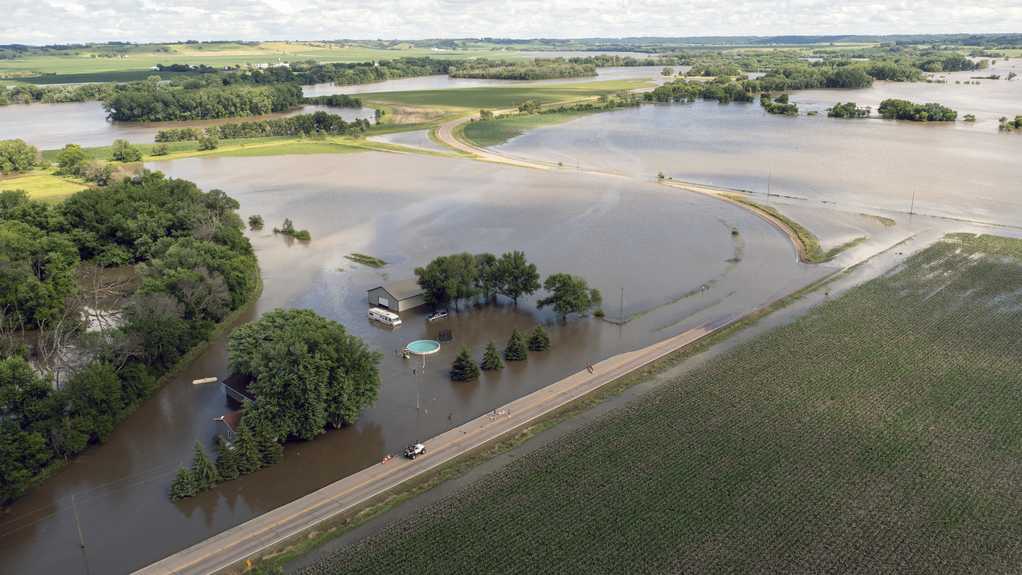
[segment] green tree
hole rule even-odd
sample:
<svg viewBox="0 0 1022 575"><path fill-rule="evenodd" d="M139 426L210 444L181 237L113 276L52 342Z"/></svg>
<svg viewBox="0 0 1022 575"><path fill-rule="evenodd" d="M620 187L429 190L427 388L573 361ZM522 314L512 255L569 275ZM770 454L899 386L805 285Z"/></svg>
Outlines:
<svg viewBox="0 0 1022 575"><path fill-rule="evenodd" d="M416 268L415 273L418 279L418 285L424 289L426 301L435 307L442 307L452 303L457 310L460 300L472 297L476 292L476 284L478 273L475 257L467 253L439 257L433 260L425 267Z"/></svg>
<svg viewBox="0 0 1022 575"><path fill-rule="evenodd" d="M517 329L514 329L504 350L504 359L508 361L522 361L527 359L528 352L526 345Z"/></svg>
<svg viewBox="0 0 1022 575"><path fill-rule="evenodd" d="M0 140L0 174L6 174L22 172L30 170L37 165L39 158L39 153L36 148L19 139L12 140Z"/></svg>
<svg viewBox="0 0 1022 575"><path fill-rule="evenodd" d="M217 459L216 464L217 470L222 480L229 481L237 478L241 475L238 466L238 459L234 449L221 435L217 437L216 446Z"/></svg>
<svg viewBox="0 0 1022 575"><path fill-rule="evenodd" d="M259 450L256 437L243 416L236 434L234 443L238 470L241 474L246 474L254 472L261 468L263 464L262 456Z"/></svg>
<svg viewBox="0 0 1022 575"><path fill-rule="evenodd" d="M53 388L48 382L37 376L27 361L19 355L0 358L0 504L5 504L22 495L34 477L54 458L55 454L47 443L42 426L47 421L57 416L53 409L56 405Z"/></svg>
<svg viewBox="0 0 1022 575"><path fill-rule="evenodd" d="M249 216L248 222L250 229L255 230L261 230L264 226L264 221L261 215L256 214Z"/></svg>
<svg viewBox="0 0 1022 575"><path fill-rule="evenodd" d="M380 381L377 366L380 354L372 351L359 338L348 334L341 324L321 317L311 310L278 310L267 313L258 320L240 327L233 332L228 343L229 360L234 371L252 376L254 380L251 389L259 399L258 409L268 423L272 437L310 439L324 432L328 423L335 427L355 422L361 410L375 402Z"/></svg>
<svg viewBox="0 0 1022 575"><path fill-rule="evenodd" d="M219 138L215 132L207 130L205 134L198 139L198 150L203 151L209 151L217 149L220 143Z"/></svg>
<svg viewBox="0 0 1022 575"><path fill-rule="evenodd" d="M165 143L156 143L152 148L150 154L153 156L163 156L168 155L170 151L168 145Z"/></svg>
<svg viewBox="0 0 1022 575"><path fill-rule="evenodd" d="M477 271L476 275L475 284L476 291L480 294L485 301L489 301L496 293L500 286L500 273L497 257L490 253L484 253L475 255L475 263Z"/></svg>
<svg viewBox="0 0 1022 575"><path fill-rule="evenodd" d="M135 146L131 145L128 141L122 139L118 139L113 141L111 149L111 157L114 161L125 162L136 162L142 160L142 152Z"/></svg>
<svg viewBox="0 0 1022 575"><path fill-rule="evenodd" d="M572 313L585 314L602 303L602 297L599 290L589 287L585 279L565 273L559 273L549 276L544 283L544 290L551 294L537 303L540 308L551 306L560 317L562 321L566 321L567 316Z"/></svg>
<svg viewBox="0 0 1022 575"><path fill-rule="evenodd" d="M541 325L537 325L532 332L528 341L528 347L530 351L547 351L550 347L550 340L548 335Z"/></svg>
<svg viewBox="0 0 1022 575"><path fill-rule="evenodd" d="M82 147L76 144L66 144L57 157L58 173L63 175L78 176L83 175L85 165L90 158L86 153Z"/></svg>
<svg viewBox="0 0 1022 575"><path fill-rule="evenodd" d="M66 299L77 292L77 268L79 257L74 245L62 234L51 234L20 221L0 221L0 309L27 327L36 327L55 320L63 314Z"/></svg>
<svg viewBox="0 0 1022 575"><path fill-rule="evenodd" d="M169 494L172 501L176 501L196 495L198 491L192 471L188 468L182 466L178 471L171 485Z"/></svg>
<svg viewBox="0 0 1022 575"><path fill-rule="evenodd" d="M477 379L479 375L479 368L471 357L467 347L463 347L453 363L449 374L451 381L468 381Z"/></svg>
<svg viewBox="0 0 1022 575"><path fill-rule="evenodd" d="M516 306L519 298L533 293L540 288L540 277L535 264L528 262L523 251L514 251L503 254L497 264L497 275L499 279L499 285L498 292L502 295L511 299Z"/></svg>
<svg viewBox="0 0 1022 575"><path fill-rule="evenodd" d="M214 486L222 480L216 466L211 462L200 443L197 441L194 446L193 457L191 468L191 472L195 487L198 492L204 491Z"/></svg>
<svg viewBox="0 0 1022 575"><path fill-rule="evenodd" d="M500 370L504 368L504 364L495 346L494 342L490 341L486 348L480 365L481 369L487 371L496 370Z"/></svg>

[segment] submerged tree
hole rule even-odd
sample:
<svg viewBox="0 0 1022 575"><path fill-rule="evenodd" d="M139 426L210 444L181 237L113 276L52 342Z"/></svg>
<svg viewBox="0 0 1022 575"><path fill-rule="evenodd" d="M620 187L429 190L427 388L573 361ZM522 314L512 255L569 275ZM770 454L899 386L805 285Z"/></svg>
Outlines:
<svg viewBox="0 0 1022 575"><path fill-rule="evenodd" d="M461 351L453 363L450 373L450 379L453 381L469 381L478 378L479 374L479 368L471 357L467 347L463 347Z"/></svg>
<svg viewBox="0 0 1022 575"><path fill-rule="evenodd" d="M191 467L192 476L197 493L206 490L214 486L222 480L216 467L209 459L200 443L196 442L194 448L193 460Z"/></svg>
<svg viewBox="0 0 1022 575"><path fill-rule="evenodd" d="M480 365L481 369L487 371L498 370L503 369L504 364L495 346L494 342L491 341L486 348Z"/></svg>
<svg viewBox="0 0 1022 575"><path fill-rule="evenodd" d="M217 470L222 480L229 481L238 478L240 474L237 457L234 450L222 436L218 436L216 444L217 460L216 462Z"/></svg>
<svg viewBox="0 0 1022 575"><path fill-rule="evenodd" d="M511 299L516 306L519 298L533 293L540 288L540 277L535 264L528 262L523 251L514 251L503 254L497 264L497 272L499 279L498 293Z"/></svg>
<svg viewBox="0 0 1022 575"><path fill-rule="evenodd" d="M528 342L528 347L530 351L547 351L550 347L550 340L548 335L541 325L537 325L530 335Z"/></svg>
<svg viewBox="0 0 1022 575"><path fill-rule="evenodd" d="M251 473L259 469L264 464L253 432L243 417L236 435L235 448L238 469L241 474L246 474Z"/></svg>
<svg viewBox="0 0 1022 575"><path fill-rule="evenodd" d="M602 303L602 297L599 290L589 287L585 279L564 273L550 275L544 282L544 289L551 294L537 303L540 308L552 306L560 317L562 321L566 321L567 315L572 313L583 314Z"/></svg>
<svg viewBox="0 0 1022 575"><path fill-rule="evenodd" d="M515 329L510 337L504 352L504 359L508 361L521 361L526 360L528 355L527 348L519 332Z"/></svg>
<svg viewBox="0 0 1022 575"><path fill-rule="evenodd" d="M196 495L198 491L197 489L192 471L186 467L182 467L178 471L170 487L170 497L172 501L175 501Z"/></svg>

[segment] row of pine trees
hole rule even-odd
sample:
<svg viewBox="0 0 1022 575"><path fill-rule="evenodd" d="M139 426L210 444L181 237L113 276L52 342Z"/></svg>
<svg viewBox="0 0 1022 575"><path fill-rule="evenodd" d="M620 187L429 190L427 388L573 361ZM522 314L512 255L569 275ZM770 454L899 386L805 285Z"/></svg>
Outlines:
<svg viewBox="0 0 1022 575"><path fill-rule="evenodd" d="M548 350L550 346L550 338L542 326L536 326L526 341L517 329L513 331L503 352L503 358L492 341L487 345L480 363L476 364L471 355L470 350L464 346L453 363L450 372L450 380L455 381L469 381L479 378L480 370L491 371L503 369L505 361L526 361L529 351L540 352Z"/></svg>
<svg viewBox="0 0 1022 575"><path fill-rule="evenodd" d="M268 433L253 430L248 418L243 415L233 443L229 443L223 436L218 436L216 444L216 463L210 460L200 443L196 442L191 466L179 469L170 489L170 498L174 501L194 496L223 482L232 480L277 462L283 457L283 445Z"/></svg>

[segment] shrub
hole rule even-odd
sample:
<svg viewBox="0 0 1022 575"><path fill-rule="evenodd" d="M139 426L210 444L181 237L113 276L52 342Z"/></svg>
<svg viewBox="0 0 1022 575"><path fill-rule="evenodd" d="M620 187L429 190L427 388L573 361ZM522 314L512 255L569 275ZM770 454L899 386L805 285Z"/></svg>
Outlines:
<svg viewBox="0 0 1022 575"><path fill-rule="evenodd" d="M261 230L264 226L264 221L261 215L255 214L248 218L248 222L250 229L255 230Z"/></svg>
<svg viewBox="0 0 1022 575"><path fill-rule="evenodd" d="M125 140L118 139L113 141L111 154L112 160L123 162L135 162L142 160L142 154L140 150Z"/></svg>
<svg viewBox="0 0 1022 575"><path fill-rule="evenodd" d="M169 154L169 147L164 143L158 143L152 147L151 152L151 156L163 156Z"/></svg>

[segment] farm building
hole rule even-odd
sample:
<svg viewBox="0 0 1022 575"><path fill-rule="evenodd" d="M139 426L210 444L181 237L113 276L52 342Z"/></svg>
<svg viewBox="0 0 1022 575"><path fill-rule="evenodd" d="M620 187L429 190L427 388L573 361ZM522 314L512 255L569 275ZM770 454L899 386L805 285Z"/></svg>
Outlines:
<svg viewBox="0 0 1022 575"><path fill-rule="evenodd" d="M368 296L369 304L399 312L416 308L425 304L424 290L419 286L416 278L388 283L368 290Z"/></svg>

